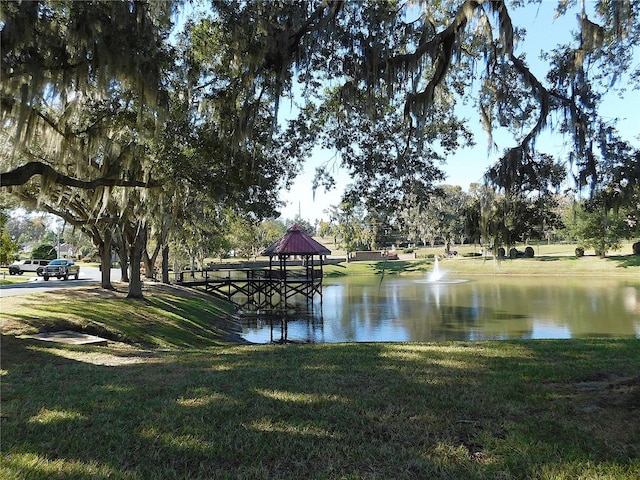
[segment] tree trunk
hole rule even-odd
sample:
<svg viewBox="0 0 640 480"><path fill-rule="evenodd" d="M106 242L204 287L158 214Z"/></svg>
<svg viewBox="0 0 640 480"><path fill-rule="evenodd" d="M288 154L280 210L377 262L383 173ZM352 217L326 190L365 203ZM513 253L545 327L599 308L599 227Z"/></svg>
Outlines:
<svg viewBox="0 0 640 480"><path fill-rule="evenodd" d="M112 290L114 289L111 283L110 271L111 267L111 259L112 233L108 226L102 233L95 225L88 227L81 227L82 231L90 236L94 245L98 248L101 264L100 263L101 275L101 288Z"/></svg>
<svg viewBox="0 0 640 480"><path fill-rule="evenodd" d="M127 255L127 250L122 250L118 252L118 256L120 260L121 277L121 281L127 283L130 281L129 274L129 259Z"/></svg>
<svg viewBox="0 0 640 480"><path fill-rule="evenodd" d="M145 268L145 278L150 279L154 279L155 277L154 267L155 263L149 256L145 249L141 257L141 261Z"/></svg>
<svg viewBox="0 0 640 480"><path fill-rule="evenodd" d="M127 240L124 231L120 231L118 236L113 238L116 248L116 252L118 256L120 265L121 275L121 281L125 283L129 283L128 263L129 265L128 254L129 250L127 246Z"/></svg>
<svg viewBox="0 0 640 480"><path fill-rule="evenodd" d="M111 259L111 240L112 238L111 231L107 228L101 241L98 248L101 259L101 287L108 290L114 290L113 286L111 282L111 277L110 272L112 264Z"/></svg>
<svg viewBox="0 0 640 480"><path fill-rule="evenodd" d="M193 254L190 257L190 267L191 277L194 278L195 278L195 264L196 260Z"/></svg>
<svg viewBox="0 0 640 480"><path fill-rule="evenodd" d="M135 233L134 240L130 246L130 274L129 289L127 298L143 298L142 289L142 284L140 272L142 253L145 247L147 231L145 226L140 226Z"/></svg>
<svg viewBox="0 0 640 480"><path fill-rule="evenodd" d="M157 243L151 255L150 256L146 248L144 250L142 259L144 263L145 267L145 277L149 279L156 279L156 270L155 266L157 261L157 257L161 250L161 244ZM159 241L163 239L158 239Z"/></svg>
<svg viewBox="0 0 640 480"><path fill-rule="evenodd" d="M162 250L162 283L168 284L170 283L169 278L169 247L167 244Z"/></svg>
<svg viewBox="0 0 640 480"><path fill-rule="evenodd" d="M373 250L377 250L377 242L376 240L378 236L378 227L376 226L374 226L372 230L372 241L370 245L370 249Z"/></svg>

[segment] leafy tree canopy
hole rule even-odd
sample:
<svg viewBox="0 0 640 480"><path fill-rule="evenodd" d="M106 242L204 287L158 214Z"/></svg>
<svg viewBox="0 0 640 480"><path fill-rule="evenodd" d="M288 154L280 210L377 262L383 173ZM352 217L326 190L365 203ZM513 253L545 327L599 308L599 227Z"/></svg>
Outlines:
<svg viewBox="0 0 640 480"><path fill-rule="evenodd" d="M2 3L2 86L0 93L2 132L2 185L31 188L31 197L55 184L98 192L82 203L103 204L115 188L158 187L174 180L177 172L194 184L233 186L230 190L249 193L230 197L234 202L274 205L270 191L285 186L314 141L338 151L337 162L355 177L349 198L361 197L370 207L400 200L398 192L410 192L421 200L442 174L438 165L447 154L471 141L464 122L452 113L455 102L472 102L488 132L501 125L513 132L516 146L503 154L495 181L505 188L523 189L522 183L539 184L545 171L533 168L526 176L519 173L536 157L535 140L552 119L573 141L572 163L579 183L600 181L599 166L610 158L607 147L616 127L600 117L598 106L606 89L638 86L640 75L632 60L640 39L640 2L634 0L584 2L573 41L545 55L549 68L545 79L534 76L517 44L527 33L513 23L512 12L540 0L488 1L470 0L346 2L341 0L252 2L216 1L206 4L205 15L193 15L192 3L124 0L112 2L35 1ZM304 94L299 116L280 135L278 109L283 99L293 97L298 88ZM190 15L181 36L171 35L177 12ZM558 0L559 16L577 4L577 0ZM321 169L318 178L330 184L330 169ZM74 194L56 195L55 202L70 202Z"/></svg>

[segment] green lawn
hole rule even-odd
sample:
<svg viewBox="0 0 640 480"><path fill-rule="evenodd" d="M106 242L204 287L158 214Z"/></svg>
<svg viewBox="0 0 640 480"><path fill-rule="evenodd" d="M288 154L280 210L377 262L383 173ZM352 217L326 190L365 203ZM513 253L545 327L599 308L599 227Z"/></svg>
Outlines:
<svg viewBox="0 0 640 480"><path fill-rule="evenodd" d="M226 304L184 289L148 284L144 300L127 300L125 284L112 293L95 287L2 299L1 332L1 454L3 479L299 479L423 479L640 479L640 340L612 339L389 344L251 345L238 343L237 326ZM64 328L100 334L111 340L108 346L62 346L24 338L25 333Z"/></svg>
<svg viewBox="0 0 640 480"><path fill-rule="evenodd" d="M0 285L10 285L10 284L26 282L31 280L37 276L34 272L26 272L21 275L10 275L8 272L8 268L0 268Z"/></svg>
<svg viewBox="0 0 640 480"><path fill-rule="evenodd" d="M487 257L467 257L461 256L439 259L440 268L446 270L449 275L458 276L463 275L543 275L554 276L561 275L580 276L625 277L640 278L640 256L634 255L611 255L605 258L594 256L586 256L578 258L574 256L556 255L545 255L532 258L504 259L498 260ZM435 261L433 258L420 258L416 260L400 261L360 262L342 263L338 265L329 265L325 267L325 275L330 276L385 274L407 274L419 275L433 270Z"/></svg>
<svg viewBox="0 0 640 480"><path fill-rule="evenodd" d="M126 299L127 284L115 284L118 290L110 291L95 287L77 287L33 295L2 298L2 319L0 323L0 330L3 334L20 335L67 329L103 336L111 340L138 347L159 349L203 348L239 340L238 333L241 328L234 319L231 305L202 293L183 288L156 284L146 285L143 290L146 298L139 300Z"/></svg>
<svg viewBox="0 0 640 480"><path fill-rule="evenodd" d="M2 465L4 479L84 479L325 478L575 479L580 478L638 479L640 475L640 343L636 340L497 342L442 344L379 344L232 346L169 351L124 349L116 347L58 347L3 336L2 341Z"/></svg>
<svg viewBox="0 0 640 480"><path fill-rule="evenodd" d="M530 245L534 250L536 256L575 256L575 250L578 245L573 243L548 243L536 241ZM412 249L416 254L419 259L430 257L435 255L442 256L446 253L444 245L437 245L433 247L419 247ZM333 239L328 237L316 237L317 240L331 250L333 256L346 256L346 251L333 243ZM450 249L457 251L461 256L480 253L481 247L478 245L466 245L454 245ZM627 255L632 254L632 245L637 239L623 242L620 249L608 252L608 255ZM530 244L519 244L515 247L522 252ZM584 251L586 255L594 255L593 249ZM404 248L397 248L397 253L402 253ZM509 248L505 248L508 255Z"/></svg>

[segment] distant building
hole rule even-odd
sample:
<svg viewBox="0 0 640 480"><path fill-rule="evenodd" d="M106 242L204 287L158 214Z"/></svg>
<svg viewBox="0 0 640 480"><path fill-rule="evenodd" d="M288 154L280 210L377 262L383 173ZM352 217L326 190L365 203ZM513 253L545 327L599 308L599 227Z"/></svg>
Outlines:
<svg viewBox="0 0 640 480"><path fill-rule="evenodd" d="M60 243L59 249L58 258L71 258L75 256L76 250L74 246L70 244L66 243L62 243L61 245Z"/></svg>

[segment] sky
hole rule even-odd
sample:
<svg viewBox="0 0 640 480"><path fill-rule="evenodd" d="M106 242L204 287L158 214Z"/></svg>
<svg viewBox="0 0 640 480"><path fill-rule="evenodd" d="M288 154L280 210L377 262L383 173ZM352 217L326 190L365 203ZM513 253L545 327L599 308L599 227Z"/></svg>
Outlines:
<svg viewBox="0 0 640 480"><path fill-rule="evenodd" d="M576 10L554 20L554 10L558 0L545 0L539 5L529 6L512 13L514 26L526 27L527 33L525 42L517 47L516 53L523 51L527 53L527 61L532 72L540 79L544 79L546 74L545 64L538 60L539 54L542 50L550 50L559 44L569 42L571 30L577 30ZM345 186L349 184L350 180L346 172L336 172L336 188L327 193L320 187L315 193L311 190L316 167L331 159L334 153L317 148L306 162L303 171L297 178L290 190L281 192L280 199L287 203L281 210L281 219L292 219L299 215L313 224L316 220L329 220L328 211L332 205L338 205ZM477 113L471 111L467 114L461 110L460 114L469 120L469 127L475 134L475 147L463 149L447 159L446 165L442 166L447 175L444 184L459 185L466 191L470 184L480 182L485 171L496 162L503 151L515 145L515 141L504 135L496 134L492 140L498 145L497 150L490 151L486 133L482 130ZM602 115L609 118L619 117L619 131L624 139L637 146L640 141L640 91L629 91L622 100L610 94L601 110ZM559 158L566 158L570 150L565 140L548 129L536 143L538 149ZM640 62L640 52L636 52L635 57Z"/></svg>

